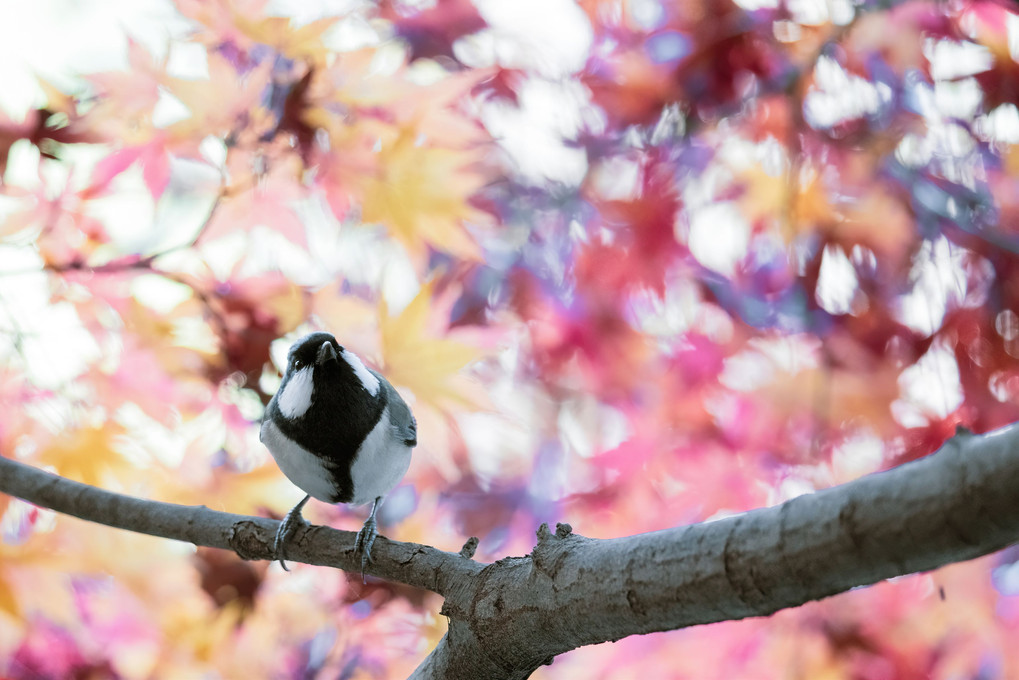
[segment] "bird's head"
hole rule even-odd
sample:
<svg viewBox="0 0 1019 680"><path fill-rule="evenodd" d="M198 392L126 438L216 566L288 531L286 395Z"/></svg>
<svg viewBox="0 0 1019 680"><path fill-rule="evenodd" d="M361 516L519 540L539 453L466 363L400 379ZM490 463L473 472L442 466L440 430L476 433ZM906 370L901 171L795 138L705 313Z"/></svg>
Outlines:
<svg viewBox="0 0 1019 680"><path fill-rule="evenodd" d="M332 334L325 332L316 332L305 336L294 343L289 350L286 372L290 374L303 370L323 367L332 362L338 361L340 354L345 351Z"/></svg>
<svg viewBox="0 0 1019 680"><path fill-rule="evenodd" d="M339 344L332 334L325 332L315 332L300 338L290 347L286 370L277 398L277 403L282 414L288 418L301 418L312 405L317 390L340 390L346 388L358 393L364 390L373 398L378 395L379 382L375 375L369 371L357 356Z"/></svg>

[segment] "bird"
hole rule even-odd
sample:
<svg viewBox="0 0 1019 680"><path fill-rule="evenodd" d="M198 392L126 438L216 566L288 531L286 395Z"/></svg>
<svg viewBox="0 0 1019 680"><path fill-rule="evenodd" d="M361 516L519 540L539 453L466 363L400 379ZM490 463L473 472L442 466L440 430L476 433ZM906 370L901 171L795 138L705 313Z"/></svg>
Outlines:
<svg viewBox="0 0 1019 680"><path fill-rule="evenodd" d="M282 382L266 407L260 430L260 439L288 479L307 494L283 519L274 538L273 557L286 570L286 544L305 522L301 511L311 497L324 502L358 505L372 503L371 511L355 540L355 554L361 553L362 580L377 533L376 515L385 496L401 481L409 467L412 449L417 445L417 424L409 406L383 375L365 365L357 355L339 344L333 334L320 331L303 336L290 346Z"/></svg>

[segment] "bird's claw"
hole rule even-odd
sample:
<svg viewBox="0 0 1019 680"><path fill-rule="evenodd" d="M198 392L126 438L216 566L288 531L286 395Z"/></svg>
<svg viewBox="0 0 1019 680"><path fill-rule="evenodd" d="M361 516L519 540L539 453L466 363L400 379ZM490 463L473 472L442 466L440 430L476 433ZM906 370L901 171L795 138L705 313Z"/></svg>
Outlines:
<svg viewBox="0 0 1019 680"><path fill-rule="evenodd" d="M294 535L298 529L308 524L301 514L304 505L307 501L309 497L307 497L292 509L288 513L280 523L275 536L273 546L273 560L278 561L285 571L290 571L285 562L286 556L286 544Z"/></svg>
<svg viewBox="0 0 1019 680"><path fill-rule="evenodd" d="M361 565L361 570L362 580L364 583L364 572L366 565L372 561L370 551L378 534L377 531L377 522L373 516L366 521L357 535L355 546L355 553L362 552Z"/></svg>

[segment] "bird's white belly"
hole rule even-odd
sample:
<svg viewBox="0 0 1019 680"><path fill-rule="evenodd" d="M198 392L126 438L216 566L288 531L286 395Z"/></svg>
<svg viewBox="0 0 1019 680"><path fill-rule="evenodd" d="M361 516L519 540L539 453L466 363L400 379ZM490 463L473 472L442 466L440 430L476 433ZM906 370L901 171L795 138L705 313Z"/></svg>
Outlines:
<svg viewBox="0 0 1019 680"><path fill-rule="evenodd" d="M260 439L266 446L287 478L297 486L316 499L331 503L336 492L336 488L331 481L332 475L322 464L319 458L285 436L271 419L267 419L262 423Z"/></svg>
<svg viewBox="0 0 1019 680"><path fill-rule="evenodd" d="M379 421L365 439L358 451L351 469L354 492L354 497L349 503L356 505L367 503L385 495L395 487L404 476L409 467L412 449L400 439L390 423L388 405L380 417Z"/></svg>
<svg viewBox="0 0 1019 680"><path fill-rule="evenodd" d="M412 449L404 444L390 424L388 405L376 425L362 443L351 467L354 497L348 502L353 505L365 504L385 495L397 485L409 468ZM272 454L278 465L290 481L313 497L324 502L332 503L337 490L332 481L332 473L323 465L318 457L285 436L271 419L266 419L262 425L260 438Z"/></svg>

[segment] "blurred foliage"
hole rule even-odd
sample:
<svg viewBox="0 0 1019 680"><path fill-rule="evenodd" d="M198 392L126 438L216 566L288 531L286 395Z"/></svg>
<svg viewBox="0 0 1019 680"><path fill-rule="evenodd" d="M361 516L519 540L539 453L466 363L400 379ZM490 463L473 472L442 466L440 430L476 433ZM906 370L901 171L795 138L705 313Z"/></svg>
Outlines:
<svg viewBox="0 0 1019 680"><path fill-rule="evenodd" d="M420 441L410 473L382 509L383 534L453 550L477 534L482 561L529 551L541 521L568 521L584 536L613 537L700 521L774 503L930 453L960 424L982 433L1019 419L1019 15L1009 3L986 0L871 2L581 0L519 5L532 35L511 30L496 2L346 3L343 14L297 19L272 15L262 0L175 0L187 32L158 46L129 40L124 68L56 84L40 79L37 107L0 118L0 384L2 453L88 483L156 499L278 517L298 498L257 440L257 424L290 340L309 329L327 329L391 378L419 415ZM0 676L7 678L299 677L384 678L408 675L446 630L434 594L296 564L293 571L84 523L0 496ZM1019 551L889 582L769 617L631 639L570 653L535 678L1019 678ZM361 510L311 504L310 520L347 528L360 526Z"/></svg>

